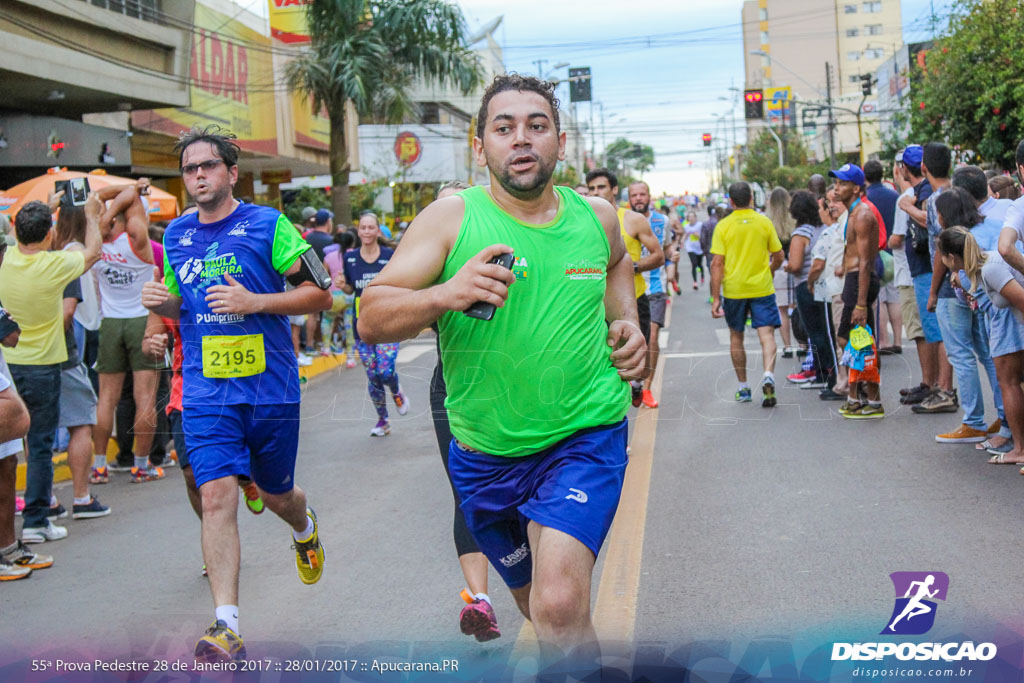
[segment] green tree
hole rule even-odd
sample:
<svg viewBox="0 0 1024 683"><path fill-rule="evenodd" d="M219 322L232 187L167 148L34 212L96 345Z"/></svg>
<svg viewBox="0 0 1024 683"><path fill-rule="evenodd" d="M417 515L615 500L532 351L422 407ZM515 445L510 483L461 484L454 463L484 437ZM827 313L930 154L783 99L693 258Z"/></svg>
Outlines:
<svg viewBox="0 0 1024 683"><path fill-rule="evenodd" d="M926 56L924 71L914 64L910 111L912 139L923 142L930 140L948 140L952 146L975 150L983 162L994 162L1005 168L1012 168L1015 149L1024 127L1024 84L1019 71L1024 59L1024 0L956 0L952 8L946 34L937 40Z"/></svg>
<svg viewBox="0 0 1024 683"><path fill-rule="evenodd" d="M575 168L575 167L567 163L563 164L560 163L556 168L552 176L555 185L559 185L573 187L584 182L583 178Z"/></svg>
<svg viewBox="0 0 1024 683"><path fill-rule="evenodd" d="M632 169L642 174L654 167L655 159L653 147L633 142L620 137L607 147L604 154L606 166L614 172L619 173L624 176L628 174L628 169Z"/></svg>
<svg viewBox="0 0 1024 683"><path fill-rule="evenodd" d="M326 193L321 188L306 187L302 187L294 197L285 207L284 213L294 224L301 225L302 221L301 212L304 207L311 206L316 209L327 208L330 206L330 201Z"/></svg>
<svg viewBox="0 0 1024 683"><path fill-rule="evenodd" d="M337 216L353 217L349 187L349 141L346 135L346 103L351 103L359 117L387 123L399 123L418 110L409 96L410 87L417 78L456 88L466 95L481 84L482 72L477 55L466 46L466 28L464 18L458 6L445 0L314 0L307 8L307 25L311 40L309 48L286 65L286 77L289 87L310 97L315 111L325 106L330 122L330 163L333 210Z"/></svg>
<svg viewBox="0 0 1024 683"><path fill-rule="evenodd" d="M803 141L793 133L787 135L784 148L786 165L779 166L779 147L774 137L766 130L762 130L760 134L749 144L741 172L744 180L761 183L765 187L781 186L791 190L804 187L809 177L815 173L828 173L828 163L808 164L808 151Z"/></svg>

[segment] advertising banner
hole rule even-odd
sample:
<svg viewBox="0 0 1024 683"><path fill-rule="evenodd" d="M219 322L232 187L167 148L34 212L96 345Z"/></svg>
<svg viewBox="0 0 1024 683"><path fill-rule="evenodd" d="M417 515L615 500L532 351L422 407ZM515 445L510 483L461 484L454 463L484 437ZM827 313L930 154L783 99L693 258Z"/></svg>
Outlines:
<svg viewBox="0 0 1024 683"><path fill-rule="evenodd" d="M294 44L309 43L310 39L306 27L306 6L312 4L312 0L268 0L268 12L272 37L285 43Z"/></svg>
<svg viewBox="0 0 1024 683"><path fill-rule="evenodd" d="M245 150L270 155L277 154L273 72L270 50L271 40L240 22L198 3L195 7L190 70L190 106L185 108L152 110L133 112L132 123L135 127L175 136L195 125L219 124L238 136L238 145Z"/></svg>

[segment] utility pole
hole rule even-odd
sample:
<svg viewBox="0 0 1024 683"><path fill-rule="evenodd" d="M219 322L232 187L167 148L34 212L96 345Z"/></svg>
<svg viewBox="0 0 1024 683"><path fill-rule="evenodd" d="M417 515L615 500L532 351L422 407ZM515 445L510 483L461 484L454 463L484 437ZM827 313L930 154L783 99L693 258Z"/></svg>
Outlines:
<svg viewBox="0 0 1024 683"><path fill-rule="evenodd" d="M835 130L836 124L832 107L833 103L832 94L832 83L831 68L830 64L826 61L826 97L828 109L828 121L830 157L830 166L835 169Z"/></svg>
<svg viewBox="0 0 1024 683"><path fill-rule="evenodd" d="M537 77L543 80L544 79L543 70L543 65L547 63L550 60L542 59L538 59L531 62L537 65Z"/></svg>

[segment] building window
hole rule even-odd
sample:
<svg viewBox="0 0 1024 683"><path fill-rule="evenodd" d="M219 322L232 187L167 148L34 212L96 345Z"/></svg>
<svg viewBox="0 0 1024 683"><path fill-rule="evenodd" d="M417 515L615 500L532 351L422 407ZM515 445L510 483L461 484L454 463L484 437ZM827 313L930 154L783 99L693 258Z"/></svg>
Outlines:
<svg viewBox="0 0 1024 683"><path fill-rule="evenodd" d="M862 11L866 13L878 13L882 11L882 2L878 0L873 1L865 2L862 3Z"/></svg>
<svg viewBox="0 0 1024 683"><path fill-rule="evenodd" d="M859 83L861 78L860 75L850 75L848 78L848 82L853 83Z"/></svg>
<svg viewBox="0 0 1024 683"><path fill-rule="evenodd" d="M869 25L865 27L867 35L881 35L883 32L883 24L876 24L874 25Z"/></svg>
<svg viewBox="0 0 1024 683"><path fill-rule="evenodd" d="M765 8L760 8L759 11L759 20L762 21L766 21L768 20L768 16L767 9Z"/></svg>
<svg viewBox="0 0 1024 683"><path fill-rule="evenodd" d="M852 14L857 12L857 8L856 5L849 5L849 4L844 6L844 13L848 14Z"/></svg>
<svg viewBox="0 0 1024 683"><path fill-rule="evenodd" d="M880 48L869 48L864 50L864 59L879 59L883 57L883 50Z"/></svg>
<svg viewBox="0 0 1024 683"><path fill-rule="evenodd" d="M770 56L766 55L761 55L761 66L767 68L771 66L771 61Z"/></svg>
<svg viewBox="0 0 1024 683"><path fill-rule="evenodd" d="M94 5L127 16L155 23L165 24L164 17L161 6L161 0L84 0Z"/></svg>
<svg viewBox="0 0 1024 683"><path fill-rule="evenodd" d="M851 28L846 30L846 37L857 37L859 34L859 29L855 28Z"/></svg>
<svg viewBox="0 0 1024 683"><path fill-rule="evenodd" d="M848 60L853 61L859 60L860 56L860 53L856 51L851 51L846 54Z"/></svg>
<svg viewBox="0 0 1024 683"><path fill-rule="evenodd" d="M769 43L769 35L767 31L760 31L760 44L765 45Z"/></svg>

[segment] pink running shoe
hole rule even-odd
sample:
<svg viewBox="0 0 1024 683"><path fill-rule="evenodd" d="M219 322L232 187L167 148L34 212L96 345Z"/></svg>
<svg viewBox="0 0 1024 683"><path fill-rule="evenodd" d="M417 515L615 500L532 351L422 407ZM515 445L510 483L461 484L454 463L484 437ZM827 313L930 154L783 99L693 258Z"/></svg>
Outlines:
<svg viewBox="0 0 1024 683"><path fill-rule="evenodd" d="M21 515L25 507L25 501L23 497L16 495L15 500L15 513L18 517Z"/></svg>
<svg viewBox="0 0 1024 683"><path fill-rule="evenodd" d="M501 634L498 628L495 614L491 605L482 599L475 599L462 609L460 616L460 630L467 635L473 635L478 642L486 642L498 638Z"/></svg>
<svg viewBox="0 0 1024 683"><path fill-rule="evenodd" d="M813 381L816 376L814 370L807 370L787 375L787 380L793 383L800 384Z"/></svg>

